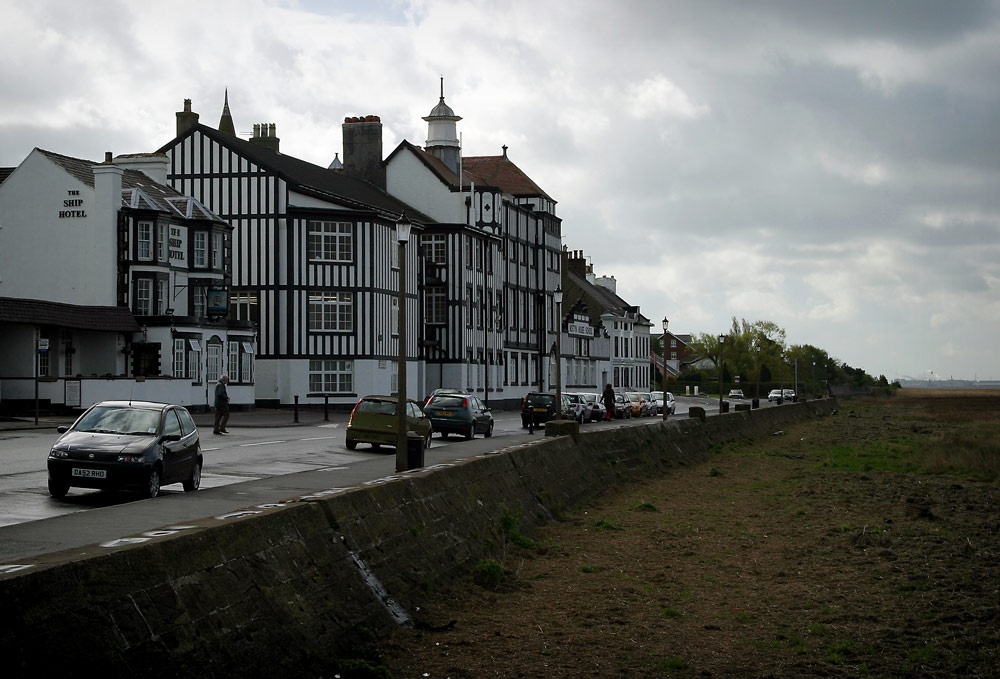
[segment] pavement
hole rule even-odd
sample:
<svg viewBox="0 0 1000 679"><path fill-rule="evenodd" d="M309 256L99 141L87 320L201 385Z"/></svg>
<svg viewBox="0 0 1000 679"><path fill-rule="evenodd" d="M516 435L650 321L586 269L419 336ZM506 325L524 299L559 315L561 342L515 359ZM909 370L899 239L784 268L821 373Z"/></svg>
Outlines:
<svg viewBox="0 0 1000 679"><path fill-rule="evenodd" d="M315 426L326 421L339 422L346 422L350 413L309 407L311 408L299 408L297 412L290 408L241 410L231 412L229 424L234 427L272 427ZM75 420L77 415L44 415L46 416L0 417L0 431L43 429L54 429L62 425L71 425ZM192 412L192 416L204 436L208 430L209 436L214 425L214 412Z"/></svg>

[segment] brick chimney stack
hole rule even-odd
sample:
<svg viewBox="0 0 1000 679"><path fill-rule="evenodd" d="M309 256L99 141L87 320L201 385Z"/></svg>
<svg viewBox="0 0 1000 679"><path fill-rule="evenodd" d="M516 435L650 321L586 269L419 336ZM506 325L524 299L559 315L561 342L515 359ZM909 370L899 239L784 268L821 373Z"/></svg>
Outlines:
<svg viewBox="0 0 1000 679"><path fill-rule="evenodd" d="M192 104L191 99L184 99L184 110L176 113L176 132L178 137L190 129L196 126L199 122L199 114L192 111Z"/></svg>
<svg viewBox="0 0 1000 679"><path fill-rule="evenodd" d="M346 117L342 126L343 134L343 169L345 173L367 181L384 190L386 186L386 171L383 163L382 126L379 116L370 115L362 117Z"/></svg>
<svg viewBox="0 0 1000 679"><path fill-rule="evenodd" d="M254 124L253 131L253 137L249 140L250 142L278 152L280 140L276 134L276 124L272 123L261 123L259 124Z"/></svg>

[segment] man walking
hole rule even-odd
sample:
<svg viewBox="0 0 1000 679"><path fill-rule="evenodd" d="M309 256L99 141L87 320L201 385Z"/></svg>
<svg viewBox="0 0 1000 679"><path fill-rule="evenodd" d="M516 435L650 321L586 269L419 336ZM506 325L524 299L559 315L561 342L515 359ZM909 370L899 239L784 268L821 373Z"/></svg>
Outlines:
<svg viewBox="0 0 1000 679"><path fill-rule="evenodd" d="M215 388L215 407L214 434L218 435L229 433L226 427L229 417L229 398L226 384L227 385L229 381L228 375L222 374Z"/></svg>

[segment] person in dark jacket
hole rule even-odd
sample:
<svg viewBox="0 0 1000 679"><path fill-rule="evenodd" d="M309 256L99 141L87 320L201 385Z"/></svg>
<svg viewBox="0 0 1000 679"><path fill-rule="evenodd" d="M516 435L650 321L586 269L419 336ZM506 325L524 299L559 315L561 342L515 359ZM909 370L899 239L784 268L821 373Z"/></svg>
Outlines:
<svg viewBox="0 0 1000 679"><path fill-rule="evenodd" d="M608 382L602 394L602 401L607 412L607 420L613 420L615 413L615 393L612 385Z"/></svg>
<svg viewBox="0 0 1000 679"><path fill-rule="evenodd" d="M228 434L227 425L229 417L229 397L227 387L229 380L228 375L222 374L215 388L215 407L214 434Z"/></svg>

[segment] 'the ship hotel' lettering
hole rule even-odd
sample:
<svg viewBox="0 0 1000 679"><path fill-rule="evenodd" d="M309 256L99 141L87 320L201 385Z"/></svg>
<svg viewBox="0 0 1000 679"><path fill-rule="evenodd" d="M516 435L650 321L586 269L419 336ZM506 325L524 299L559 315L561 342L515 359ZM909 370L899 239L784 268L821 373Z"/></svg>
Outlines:
<svg viewBox="0 0 1000 679"><path fill-rule="evenodd" d="M86 212L82 207L84 203L83 198L68 198L63 200L63 208L81 208L79 209L69 209L59 210L58 215L59 219L70 218L87 218ZM79 190L70 190L66 193L71 196L79 196Z"/></svg>

